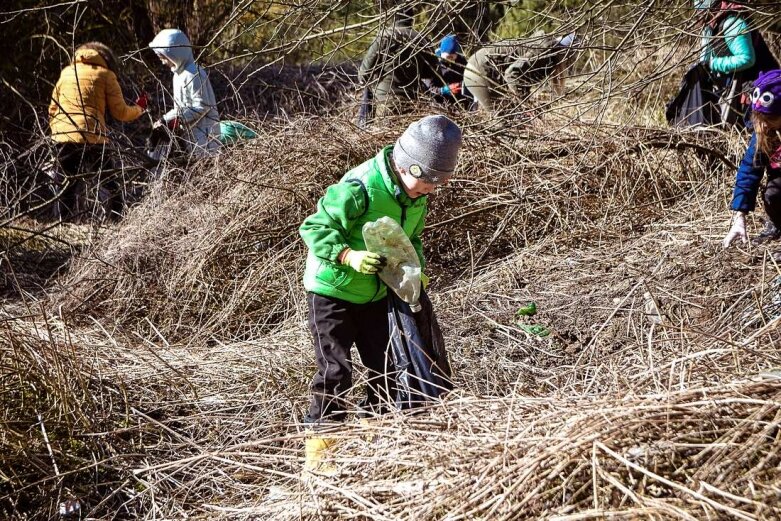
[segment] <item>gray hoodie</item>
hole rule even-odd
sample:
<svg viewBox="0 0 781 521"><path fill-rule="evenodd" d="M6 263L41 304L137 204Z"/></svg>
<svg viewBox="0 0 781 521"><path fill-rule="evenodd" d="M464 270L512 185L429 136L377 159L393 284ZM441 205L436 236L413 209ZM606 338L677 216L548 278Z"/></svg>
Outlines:
<svg viewBox="0 0 781 521"><path fill-rule="evenodd" d="M148 46L157 53L163 55L176 65L172 67L173 77L173 89L174 107L162 117L168 122L176 118L187 131L192 153L199 156L213 154L219 146L220 128L215 96L206 70L195 63L190 41L184 33L177 29L164 29L158 33Z"/></svg>

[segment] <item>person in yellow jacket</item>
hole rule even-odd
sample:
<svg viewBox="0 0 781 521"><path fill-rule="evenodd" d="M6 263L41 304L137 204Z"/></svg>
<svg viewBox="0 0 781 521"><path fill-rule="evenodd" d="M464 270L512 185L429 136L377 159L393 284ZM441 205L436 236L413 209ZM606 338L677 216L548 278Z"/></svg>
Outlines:
<svg viewBox="0 0 781 521"><path fill-rule="evenodd" d="M105 145L109 140L105 117L107 110L114 119L125 122L135 120L143 114L147 104L146 95L139 96L134 105L126 104L115 72L117 60L110 48L99 42L89 42L76 49L72 63L63 69L53 91L49 108L51 136L56 148L56 159L65 178L54 181L61 186L58 204L68 206L79 206L79 198L86 185L83 181L77 181L79 174L98 171L108 163Z"/></svg>

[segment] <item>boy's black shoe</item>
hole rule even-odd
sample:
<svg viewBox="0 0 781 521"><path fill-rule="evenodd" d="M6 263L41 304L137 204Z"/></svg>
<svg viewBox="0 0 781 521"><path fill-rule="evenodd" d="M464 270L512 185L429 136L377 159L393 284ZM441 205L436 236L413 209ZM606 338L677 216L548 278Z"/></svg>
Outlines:
<svg viewBox="0 0 781 521"><path fill-rule="evenodd" d="M751 241L753 245L758 246L764 244L768 242L775 241L781 239L781 231L769 219L765 219L765 228L757 235Z"/></svg>

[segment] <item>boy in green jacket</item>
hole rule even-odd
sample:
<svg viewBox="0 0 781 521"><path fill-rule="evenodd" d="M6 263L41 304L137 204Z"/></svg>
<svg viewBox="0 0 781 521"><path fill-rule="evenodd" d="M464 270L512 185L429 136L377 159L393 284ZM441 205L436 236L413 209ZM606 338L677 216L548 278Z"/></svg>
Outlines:
<svg viewBox="0 0 781 521"><path fill-rule="evenodd" d="M448 182L455 169L462 138L460 128L445 116L427 116L409 126L394 145L385 147L374 157L346 173L339 182L328 187L325 194L318 202L316 212L304 220L299 232L309 249L304 277L309 315L309 326L314 339L317 368L311 387L313 397L304 423L315 424L324 421L344 421L349 407L345 399L352 384L351 346L355 343L362 362L368 368L367 396L360 405L361 409L378 413L394 401L390 361L386 355L389 338L386 295L387 288L377 275L384 261L378 254L367 251L362 234L363 224L388 216L398 222L410 239L420 258L421 266L425 267L420 236L427 211L427 195ZM306 448L307 468L314 471L328 443L319 438L309 437Z"/></svg>

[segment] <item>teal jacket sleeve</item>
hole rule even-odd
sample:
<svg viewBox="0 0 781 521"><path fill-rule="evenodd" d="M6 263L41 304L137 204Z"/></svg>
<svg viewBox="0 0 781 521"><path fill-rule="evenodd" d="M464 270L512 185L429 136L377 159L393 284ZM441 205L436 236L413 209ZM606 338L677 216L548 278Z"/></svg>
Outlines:
<svg viewBox="0 0 781 521"><path fill-rule="evenodd" d="M423 230L425 225L425 221L427 214L427 208L421 217L421 218L411 237L410 236L410 241L416 252L419 258L421 270L425 270L425 260L424 258L422 241L420 236Z"/></svg>
<svg viewBox="0 0 781 521"><path fill-rule="evenodd" d="M366 210L365 196L360 185L353 183L341 182L330 186L323 197L318 201L317 210L314 214L306 218L299 229L300 235L312 253L317 257L336 263L341 252L348 247L347 238L356 221Z"/></svg>
<svg viewBox="0 0 781 521"><path fill-rule="evenodd" d="M746 21L738 17L732 17L725 22L724 31L725 42L731 55L720 57L711 57L710 62L710 67L712 71L725 74L730 74L744 70L753 66L755 62L755 54L753 46L751 33Z"/></svg>

